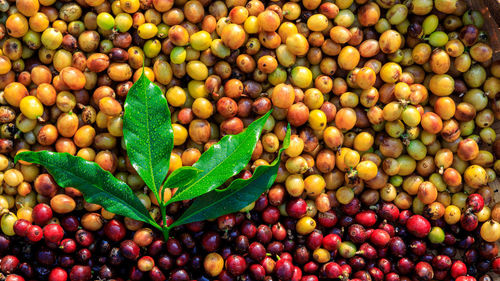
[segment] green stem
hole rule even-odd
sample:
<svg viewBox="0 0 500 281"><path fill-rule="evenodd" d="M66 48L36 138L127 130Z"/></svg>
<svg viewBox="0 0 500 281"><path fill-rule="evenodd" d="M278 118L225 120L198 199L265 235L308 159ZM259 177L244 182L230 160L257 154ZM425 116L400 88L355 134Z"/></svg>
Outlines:
<svg viewBox="0 0 500 281"><path fill-rule="evenodd" d="M165 241L167 241L169 237L169 233L170 229L169 227L163 227L163 229L162 230Z"/></svg>
<svg viewBox="0 0 500 281"><path fill-rule="evenodd" d="M167 241L169 236L169 227L167 226L166 217L167 219L166 212L166 205L162 204L160 204L160 208L163 222L163 226L162 226L161 230L164 236L165 241Z"/></svg>

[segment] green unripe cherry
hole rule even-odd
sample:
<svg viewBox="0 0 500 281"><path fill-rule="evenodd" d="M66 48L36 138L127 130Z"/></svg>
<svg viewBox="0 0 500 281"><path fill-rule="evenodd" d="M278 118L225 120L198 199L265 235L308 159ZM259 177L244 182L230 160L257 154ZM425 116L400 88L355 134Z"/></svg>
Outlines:
<svg viewBox="0 0 500 281"><path fill-rule="evenodd" d="M97 24L101 29L106 30L110 30L114 27L115 23L115 21L114 17L110 14L105 12L101 12L97 17Z"/></svg>
<svg viewBox="0 0 500 281"><path fill-rule="evenodd" d="M177 46L173 48L170 54L170 59L172 63L177 64L181 64L185 61L186 57L186 52L185 48L180 46Z"/></svg>

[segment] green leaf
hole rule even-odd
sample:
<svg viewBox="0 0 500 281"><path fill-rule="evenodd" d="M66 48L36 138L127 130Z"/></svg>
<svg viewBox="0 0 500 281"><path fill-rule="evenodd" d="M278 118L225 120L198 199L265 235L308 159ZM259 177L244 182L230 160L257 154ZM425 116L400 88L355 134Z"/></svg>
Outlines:
<svg viewBox="0 0 500 281"><path fill-rule="evenodd" d="M124 139L127 150L127 154L132 165L147 185L158 198L160 187L167 175L169 168L170 154L173 148L173 131L171 123L170 114L166 99L162 93L159 87L150 81L143 72L141 76L134 84L128 92L124 107L123 126Z"/></svg>
<svg viewBox="0 0 500 281"><path fill-rule="evenodd" d="M148 223L161 230L161 228L150 216L148 211L132 191L127 184L118 180L109 172L102 169L97 163L84 160L83 158L71 155L67 153L59 153L47 151L43 151L35 152L30 151L20 153L15 157L15 161L21 160L32 163L41 165L45 167L59 185L63 187L73 187L82 192L85 199L88 202L100 205L110 212Z"/></svg>
<svg viewBox="0 0 500 281"><path fill-rule="evenodd" d="M198 175L194 181L187 185L178 189L171 200L167 204L178 201L186 200L194 198L204 194L218 187L231 177L235 175L245 167L250 159L253 151L260 137L262 129L271 111L253 122L241 133L237 135L228 135L224 137L217 143L211 146L199 159L193 166L204 171Z"/></svg>
<svg viewBox="0 0 500 281"><path fill-rule="evenodd" d="M165 188L178 188L183 187L189 184L195 180L197 175L203 171L190 166L184 166L177 169L170 174L164 184L160 192L160 196L163 196L163 192ZM161 202L163 202L163 198L161 198Z"/></svg>
<svg viewBox="0 0 500 281"><path fill-rule="evenodd" d="M279 151L278 155L271 165L267 166L258 166L250 179L236 179L226 188L222 190L217 189L203 195L196 199L190 207L184 212L182 216L173 223L169 228L193 222L210 219L214 219L220 216L238 211L252 203L273 184L276 178L281 158L282 151L289 147L290 137L290 125L288 125L286 135L282 147Z"/></svg>

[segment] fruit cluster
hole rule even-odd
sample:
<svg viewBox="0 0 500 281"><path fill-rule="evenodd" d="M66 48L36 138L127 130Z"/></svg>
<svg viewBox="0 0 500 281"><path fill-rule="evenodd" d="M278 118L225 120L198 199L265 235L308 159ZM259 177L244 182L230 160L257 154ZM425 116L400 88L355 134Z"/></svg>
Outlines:
<svg viewBox="0 0 500 281"><path fill-rule="evenodd" d="M500 203L495 204L492 185L500 171L500 142L492 126L500 116L500 61L494 61L482 13L469 9L465 0L305 0L299 1L223 0L15 0L0 0L0 208L1 214L0 269L6 280L195 280L301 280L336 279L358 281L428 281L432 280L489 281L500 269L497 243L500 238ZM44 169L26 162L13 163L13 158L18 152L46 150L69 153L94 162L128 184L156 220L161 222L159 202L147 189L128 159L123 139L123 104L129 90L143 72L163 90L172 114L175 147L171 155L169 171L195 164L200 155L224 135L240 133L255 119L273 109L252 156L252 162L238 177L249 178L256 167L273 162L284 139L288 122L292 125L290 146L286 149L273 187L241 212L220 217L216 221L192 223L175 229L167 242L141 222L119 216L86 201L75 187L60 187ZM191 202L176 202L168 206L166 224L171 224ZM176 189L165 189L164 200L168 201Z"/></svg>

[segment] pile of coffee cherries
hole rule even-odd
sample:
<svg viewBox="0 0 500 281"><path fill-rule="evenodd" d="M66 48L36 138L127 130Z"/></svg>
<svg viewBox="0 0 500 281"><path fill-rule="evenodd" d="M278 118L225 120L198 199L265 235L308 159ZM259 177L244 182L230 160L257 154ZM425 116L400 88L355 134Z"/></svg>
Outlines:
<svg viewBox="0 0 500 281"><path fill-rule="evenodd" d="M500 142L494 128L500 118L500 61L495 61L483 13L468 8L466 0L205 0L0 0L0 263L1 281L44 280L56 281L115 280L187 281L191 280L396 281L487 281L499 279L500 204L493 201L500 165ZM60 187L42 167L12 160L18 152L46 150L65 152L93 161L129 185L154 218L161 223L159 204L129 162L123 139L123 103L131 87L143 72L164 92L172 114L175 147L170 157L170 171L195 164L201 154L226 134L238 134L255 119L273 109L248 166L237 177L249 178L256 167L273 162L291 123L291 146L284 153L275 184L256 201L237 213L177 227L166 242L161 234L138 221L116 215L83 199L81 192L71 187ZM186 201L168 205L166 225L173 223L191 203ZM176 189L166 189L163 200L169 200Z"/></svg>

